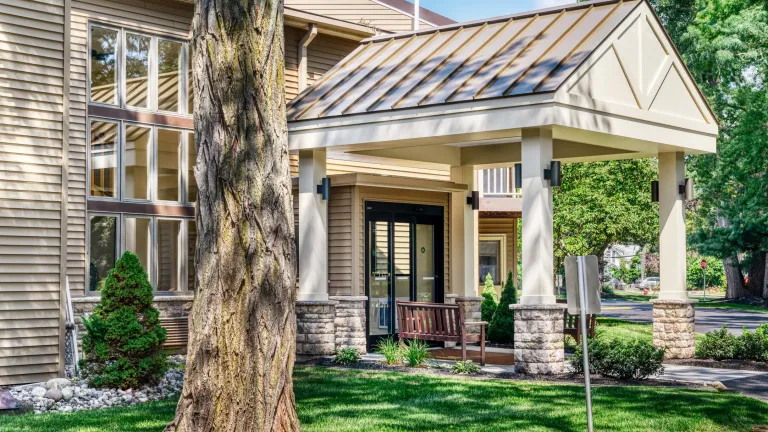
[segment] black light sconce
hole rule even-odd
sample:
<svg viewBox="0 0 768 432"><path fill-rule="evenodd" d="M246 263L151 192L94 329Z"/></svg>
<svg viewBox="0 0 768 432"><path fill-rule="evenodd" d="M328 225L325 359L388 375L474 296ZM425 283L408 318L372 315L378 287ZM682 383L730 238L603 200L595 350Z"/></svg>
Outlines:
<svg viewBox="0 0 768 432"><path fill-rule="evenodd" d="M321 184L317 185L317 193L322 195L322 200L326 201L330 199L331 185L331 178L325 177L321 179Z"/></svg>
<svg viewBox="0 0 768 432"><path fill-rule="evenodd" d="M679 194L684 196L685 200L690 201L694 199L694 194L693 181L689 178L685 178L685 181L683 185L679 185L679 191L678 189Z"/></svg>
<svg viewBox="0 0 768 432"><path fill-rule="evenodd" d="M514 181L514 186L516 189L520 189L522 185L522 165L521 163L517 163L515 164L514 165L514 172L515 176Z"/></svg>
<svg viewBox="0 0 768 432"><path fill-rule="evenodd" d="M544 169L544 180L550 180L550 185L553 187L559 187L561 184L562 175L561 172L561 165L560 161L551 161L549 169Z"/></svg>
<svg viewBox="0 0 768 432"><path fill-rule="evenodd" d="M651 184L651 201L654 202L659 202L659 182L657 181L652 181Z"/></svg>
<svg viewBox="0 0 768 432"><path fill-rule="evenodd" d="M479 210L480 206L480 196L479 191L472 191L470 196L467 197L466 200L467 205L471 205L472 210Z"/></svg>

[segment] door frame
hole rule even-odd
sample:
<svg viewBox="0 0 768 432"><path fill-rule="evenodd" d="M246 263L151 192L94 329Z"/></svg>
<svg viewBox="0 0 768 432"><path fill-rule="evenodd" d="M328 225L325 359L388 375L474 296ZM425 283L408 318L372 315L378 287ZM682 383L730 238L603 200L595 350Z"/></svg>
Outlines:
<svg viewBox="0 0 768 432"><path fill-rule="evenodd" d="M390 225L388 237L390 275L389 286L389 298L391 302L394 296L395 275L393 270L394 262L393 250L394 246L394 223L401 222L411 223L413 227L410 231L410 258L411 280L410 295L413 300L416 291L415 224L434 225L434 269L437 276L435 283L434 302L443 303L445 292L444 262L445 256L444 207L437 205L429 205L371 201L364 201L364 286L366 299L366 340L369 348L378 340L390 335L396 338L397 334L371 336L370 331L370 247L371 243L369 226L370 220L385 221ZM391 303L390 326L394 331L395 304Z"/></svg>

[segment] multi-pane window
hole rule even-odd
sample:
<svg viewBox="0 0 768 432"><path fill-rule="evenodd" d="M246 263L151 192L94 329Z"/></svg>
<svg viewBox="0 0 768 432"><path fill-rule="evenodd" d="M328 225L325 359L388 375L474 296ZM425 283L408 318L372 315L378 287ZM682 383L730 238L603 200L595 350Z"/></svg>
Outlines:
<svg viewBox="0 0 768 432"><path fill-rule="evenodd" d="M118 239L118 217L112 215L92 214L89 219L90 224L89 247L90 255L89 268L89 291L99 291L104 280L108 274L109 270L113 268L116 261L119 246Z"/></svg>
<svg viewBox="0 0 768 432"><path fill-rule="evenodd" d="M478 244L479 254L479 281L480 285L484 284L486 277L490 274L495 285L501 285L505 276L505 260L506 236L502 234L497 234L489 235L485 234L480 236Z"/></svg>
<svg viewBox="0 0 768 432"><path fill-rule="evenodd" d="M91 121L90 162L91 196L98 197L114 198L118 196L117 189L118 156L119 124L117 123L104 121Z"/></svg>
<svg viewBox="0 0 768 432"><path fill-rule="evenodd" d="M90 102L129 108L149 109L153 111L177 114L191 114L191 86L188 81L191 76L188 43L163 37L145 34L131 30L103 26L96 24L90 26Z"/></svg>

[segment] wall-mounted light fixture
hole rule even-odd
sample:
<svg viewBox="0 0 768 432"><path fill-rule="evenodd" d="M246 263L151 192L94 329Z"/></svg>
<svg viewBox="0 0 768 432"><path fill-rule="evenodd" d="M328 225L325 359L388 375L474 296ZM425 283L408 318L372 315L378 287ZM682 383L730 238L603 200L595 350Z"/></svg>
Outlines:
<svg viewBox="0 0 768 432"><path fill-rule="evenodd" d="M651 184L651 201L654 202L659 202L659 182L657 181L652 181Z"/></svg>
<svg viewBox="0 0 768 432"><path fill-rule="evenodd" d="M472 191L470 196L467 197L466 200L467 205L471 205L472 210L479 210L480 206L479 201L480 203L480 196L479 191Z"/></svg>
<svg viewBox="0 0 768 432"><path fill-rule="evenodd" d="M679 185L679 191L678 189L679 194L684 196L685 200L690 201L694 199L694 194L693 181L689 178L685 178L685 181L683 185Z"/></svg>
<svg viewBox="0 0 768 432"><path fill-rule="evenodd" d="M514 187L517 189L521 188L522 184L522 165L521 163L518 163L514 164Z"/></svg>
<svg viewBox="0 0 768 432"><path fill-rule="evenodd" d="M322 195L322 200L326 201L330 199L331 183L331 178L325 177L321 179L321 184L317 185L317 193Z"/></svg>
<svg viewBox="0 0 768 432"><path fill-rule="evenodd" d="M561 184L562 175L561 172L561 165L560 161L551 161L549 170L545 168L543 176L545 180L550 180L550 185L553 187L559 187Z"/></svg>

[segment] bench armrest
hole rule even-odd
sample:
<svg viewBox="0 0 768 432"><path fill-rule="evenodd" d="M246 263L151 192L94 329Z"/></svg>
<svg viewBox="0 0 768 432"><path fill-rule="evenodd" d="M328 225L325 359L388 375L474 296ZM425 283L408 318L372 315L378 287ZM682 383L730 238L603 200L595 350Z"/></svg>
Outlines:
<svg viewBox="0 0 768 432"><path fill-rule="evenodd" d="M464 322L465 325L488 325L489 323L485 321L471 321L467 322Z"/></svg>

